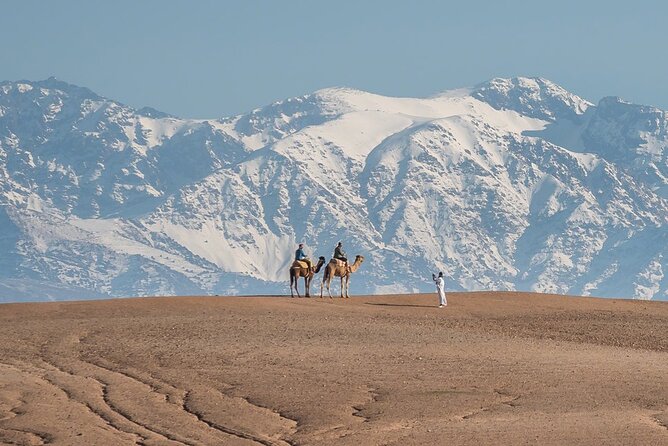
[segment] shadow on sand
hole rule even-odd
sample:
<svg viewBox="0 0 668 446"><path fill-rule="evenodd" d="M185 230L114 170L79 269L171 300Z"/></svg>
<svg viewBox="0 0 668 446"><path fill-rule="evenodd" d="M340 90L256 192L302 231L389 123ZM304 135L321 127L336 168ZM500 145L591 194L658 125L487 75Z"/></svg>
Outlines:
<svg viewBox="0 0 668 446"><path fill-rule="evenodd" d="M426 305L404 304L383 303L379 303L365 302L365 305L385 306L400 307L406 307L427 308L432 308L436 306L432 305Z"/></svg>

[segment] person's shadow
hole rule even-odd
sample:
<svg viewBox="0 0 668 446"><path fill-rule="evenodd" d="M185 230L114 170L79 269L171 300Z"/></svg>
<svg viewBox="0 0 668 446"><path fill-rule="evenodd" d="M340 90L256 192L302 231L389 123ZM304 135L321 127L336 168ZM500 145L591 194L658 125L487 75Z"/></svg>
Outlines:
<svg viewBox="0 0 668 446"><path fill-rule="evenodd" d="M405 304L383 303L379 303L365 302L366 305L382 306L401 307L407 307L426 308L430 308L435 306L433 305L427 305Z"/></svg>

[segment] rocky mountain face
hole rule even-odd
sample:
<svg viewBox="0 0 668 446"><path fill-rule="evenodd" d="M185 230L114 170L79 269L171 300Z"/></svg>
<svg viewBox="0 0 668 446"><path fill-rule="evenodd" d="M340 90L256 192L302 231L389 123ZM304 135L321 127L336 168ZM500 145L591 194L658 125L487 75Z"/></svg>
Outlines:
<svg viewBox="0 0 668 446"><path fill-rule="evenodd" d="M350 282L353 293L394 293L432 290L431 272L444 271L447 290L509 289L668 300L668 117L664 111L607 97L595 105L544 79L495 79L470 89L455 90L425 99L385 97L351 89L327 89L230 118L205 120L179 119L148 108L137 110L52 78L41 82L0 82L0 301L187 294L282 294L288 292L288 268L297 242L304 242L312 256L330 256L337 241L342 240L349 255L363 254L366 261Z"/></svg>

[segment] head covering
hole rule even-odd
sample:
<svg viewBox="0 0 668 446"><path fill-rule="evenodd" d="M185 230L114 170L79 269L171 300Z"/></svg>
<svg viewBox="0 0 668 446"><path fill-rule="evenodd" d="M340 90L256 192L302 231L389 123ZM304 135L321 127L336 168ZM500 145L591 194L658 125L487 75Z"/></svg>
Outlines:
<svg viewBox="0 0 668 446"><path fill-rule="evenodd" d="M438 277L443 277L443 272L439 272Z"/></svg>

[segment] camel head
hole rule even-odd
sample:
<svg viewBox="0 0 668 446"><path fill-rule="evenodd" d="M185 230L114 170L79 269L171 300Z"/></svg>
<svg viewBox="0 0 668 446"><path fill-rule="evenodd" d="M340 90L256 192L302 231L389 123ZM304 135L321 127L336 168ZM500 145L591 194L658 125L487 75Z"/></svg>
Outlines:
<svg viewBox="0 0 668 446"><path fill-rule="evenodd" d="M320 270L321 268L324 264L326 260L324 256L320 256L317 265L316 264L315 269L314 273L317 274Z"/></svg>
<svg viewBox="0 0 668 446"><path fill-rule="evenodd" d="M353 264L348 266L348 268L350 271L351 272L355 272L360 266L363 262L364 260L364 256L360 255L356 255L355 260Z"/></svg>

